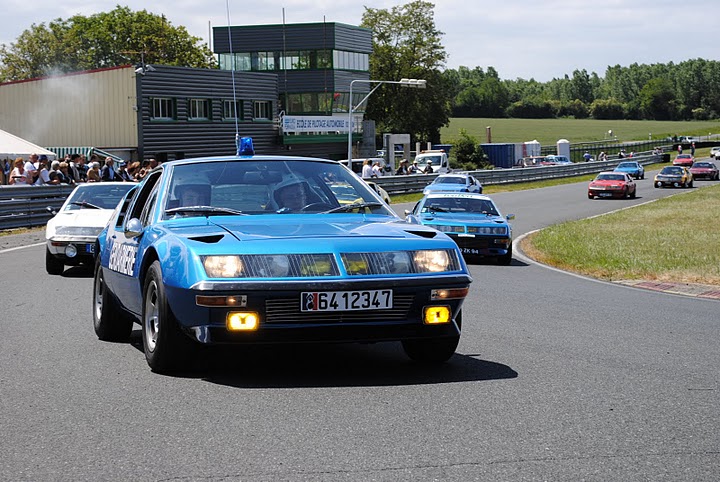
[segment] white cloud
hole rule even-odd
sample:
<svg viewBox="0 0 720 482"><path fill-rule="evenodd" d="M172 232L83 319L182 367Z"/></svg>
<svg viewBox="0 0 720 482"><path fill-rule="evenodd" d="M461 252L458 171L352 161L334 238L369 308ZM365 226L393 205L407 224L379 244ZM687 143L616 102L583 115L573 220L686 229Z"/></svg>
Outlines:
<svg viewBox="0 0 720 482"><path fill-rule="evenodd" d="M718 60L717 31L709 20L717 10L716 0L688 0L681 5L669 0L606 0L602 2L579 2L575 0L435 0L435 26L444 33L443 43L448 54L448 67L495 67L502 79L533 78L543 82L582 69L603 76L607 66L677 62L695 58ZM379 0L360 3L356 0L296 0L251 2L234 0L229 3L230 25L298 23L327 21L359 25L366 4L369 8L387 8L409 2ZM33 24L47 23L59 17L65 19L76 14L88 15L114 9L118 2L102 1L66 0L62 2L43 0L5 0L0 43L9 44ZM145 10L157 14L164 14L173 25L186 27L190 34L208 41L209 26L228 26L228 5L225 1L205 2L186 0L157 0L153 2L131 0L123 3L133 10Z"/></svg>

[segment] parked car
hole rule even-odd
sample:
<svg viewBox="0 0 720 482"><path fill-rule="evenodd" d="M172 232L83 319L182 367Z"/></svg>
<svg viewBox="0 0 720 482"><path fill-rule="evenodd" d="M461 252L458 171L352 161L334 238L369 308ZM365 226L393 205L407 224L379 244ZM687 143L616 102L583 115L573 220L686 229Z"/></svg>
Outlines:
<svg viewBox="0 0 720 482"><path fill-rule="evenodd" d="M717 167L714 163L706 161L695 161L690 169L693 179L698 179L719 180L719 172Z"/></svg>
<svg viewBox="0 0 720 482"><path fill-rule="evenodd" d="M453 355L460 339L463 302L472 279L455 241L430 227L405 224L361 179L336 161L290 156L254 156L249 139L242 138L240 155L167 161L148 174L132 195L125 198L98 239L93 295L93 319L96 335L102 340L128 340L134 321L142 326L141 340L146 359L152 371L173 372L189 364L200 345L238 345L274 343L400 341L409 358L424 362L443 362ZM362 201L341 205L327 181L352 185ZM200 192L188 202L188 192Z"/></svg>
<svg viewBox="0 0 720 482"><path fill-rule="evenodd" d="M48 274L57 275L62 274L66 265L73 266L94 263L96 241L120 201L135 184L124 182L103 182L101 183L87 183L79 184L68 197L61 207L47 223L45 232L46 246L45 268Z"/></svg>
<svg viewBox="0 0 720 482"><path fill-rule="evenodd" d="M639 162L635 161L625 161L618 164L618 165L615 169L616 172L624 172L628 174L632 177L636 179L644 179L644 168Z"/></svg>
<svg viewBox="0 0 720 482"><path fill-rule="evenodd" d="M499 264L510 265L512 258L512 227L509 222L516 217L512 213L504 217L489 196L475 193L430 193L422 198L411 211L405 211L406 219L409 223L430 226L448 235L456 242L462 253L468 259L486 257L495 258Z"/></svg>
<svg viewBox="0 0 720 482"><path fill-rule="evenodd" d="M710 158L719 159L720 159L720 146L715 146L711 148L710 153Z"/></svg>
<svg viewBox="0 0 720 482"><path fill-rule="evenodd" d="M690 154L678 154L674 160L673 161L673 165L678 166L688 167L692 166L692 165L694 161L694 157Z"/></svg>
<svg viewBox="0 0 720 482"><path fill-rule="evenodd" d="M594 180L589 183L588 190L588 198L592 199L596 197L607 198L635 198L637 194L637 187L635 181L625 172L610 171L608 172L602 172L597 175Z"/></svg>
<svg viewBox="0 0 720 482"><path fill-rule="evenodd" d="M665 166L654 178L654 188L665 187L693 187L693 175L687 167L679 166Z"/></svg>
<svg viewBox="0 0 720 482"><path fill-rule="evenodd" d="M545 156L529 156L521 159L518 163L518 167L539 167L546 164L543 164L546 160Z"/></svg>
<svg viewBox="0 0 720 482"><path fill-rule="evenodd" d="M482 186L480 182L475 179L472 175L466 174L443 174L435 178L432 183L426 186L423 191L423 195L435 192L463 192L482 193Z"/></svg>

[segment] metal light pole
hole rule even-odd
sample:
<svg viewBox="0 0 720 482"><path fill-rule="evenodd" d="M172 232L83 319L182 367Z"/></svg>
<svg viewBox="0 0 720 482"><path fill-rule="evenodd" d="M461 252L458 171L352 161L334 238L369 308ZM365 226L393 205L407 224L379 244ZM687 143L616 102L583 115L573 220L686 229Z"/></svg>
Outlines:
<svg viewBox="0 0 720 482"><path fill-rule="evenodd" d="M426 80L422 79L414 79L404 78L398 81L374 80L356 79L351 81L349 93L348 122L348 167L352 169L352 138L353 128L352 115L356 108L353 108L353 96L352 98L353 84L356 82L371 84L378 84L356 105L358 106L362 105L382 84L397 84L405 87L416 88L426 88Z"/></svg>

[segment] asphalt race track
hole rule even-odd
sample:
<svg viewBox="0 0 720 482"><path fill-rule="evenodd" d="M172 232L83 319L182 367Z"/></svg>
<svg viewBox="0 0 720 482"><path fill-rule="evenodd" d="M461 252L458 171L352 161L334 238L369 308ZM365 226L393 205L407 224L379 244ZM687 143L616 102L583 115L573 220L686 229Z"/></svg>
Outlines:
<svg viewBox="0 0 720 482"><path fill-rule="evenodd" d="M577 277L516 258L510 266L472 265L474 280L464 310L463 334L458 353L445 366L429 367L409 362L397 344L266 347L241 352L215 350L191 372L175 377L152 374L145 361L137 328L130 344L99 342L93 332L91 314L92 272L81 268L68 268L62 277L45 274L43 245L0 252L3 313L0 328L0 481L96 481L100 480L185 481L366 481L471 480L494 481L707 481L720 479L720 302L641 290ZM515 213L515 236L564 220L579 219L684 191L652 188L652 172L639 182L636 200L587 200L585 183L493 195L504 214ZM695 182L696 189L710 183Z"/></svg>

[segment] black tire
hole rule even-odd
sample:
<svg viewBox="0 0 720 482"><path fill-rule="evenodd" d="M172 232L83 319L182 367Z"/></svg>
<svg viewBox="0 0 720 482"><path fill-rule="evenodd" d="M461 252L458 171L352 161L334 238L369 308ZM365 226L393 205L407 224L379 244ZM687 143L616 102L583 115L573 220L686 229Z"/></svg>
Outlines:
<svg viewBox="0 0 720 482"><path fill-rule="evenodd" d="M61 275L64 271L64 263L60 260L55 257L49 250L46 246L46 258L45 262L46 268L47 273L53 275Z"/></svg>
<svg viewBox="0 0 720 482"><path fill-rule="evenodd" d="M636 187L632 192L631 196L629 196L633 199L635 199L637 194L636 189Z"/></svg>
<svg viewBox="0 0 720 482"><path fill-rule="evenodd" d="M129 337L132 331L132 327L133 323L132 319L121 311L118 303L113 294L107 287L100 264L98 261L95 267L93 298L93 322L95 332L99 339L105 341L126 341Z"/></svg>
<svg viewBox="0 0 720 482"><path fill-rule="evenodd" d="M511 264L512 262L512 246L511 244L508 250L508 251L505 255L499 256L496 258L497 264L507 266Z"/></svg>
<svg viewBox="0 0 720 482"><path fill-rule="evenodd" d="M443 363L450 359L455 352L460 340L460 335L452 337L420 340L402 340L402 346L404 351L411 360L422 363ZM462 322L462 312L459 312L456 318L459 328L461 328Z"/></svg>
<svg viewBox="0 0 720 482"><path fill-rule="evenodd" d="M689 188L693 188L693 185L694 181L690 181L688 185Z"/></svg>
<svg viewBox="0 0 720 482"><path fill-rule="evenodd" d="M181 332L178 323L167 302L159 261L154 261L148 269L143 290L142 323L142 340L147 363L154 372L163 373L170 373L187 367L192 357L193 342Z"/></svg>
<svg viewBox="0 0 720 482"><path fill-rule="evenodd" d="M594 196L590 194L588 194L588 199L592 199L590 200L594 199Z"/></svg>

